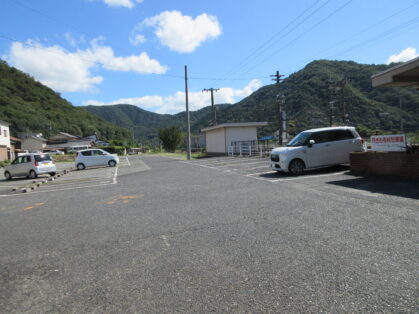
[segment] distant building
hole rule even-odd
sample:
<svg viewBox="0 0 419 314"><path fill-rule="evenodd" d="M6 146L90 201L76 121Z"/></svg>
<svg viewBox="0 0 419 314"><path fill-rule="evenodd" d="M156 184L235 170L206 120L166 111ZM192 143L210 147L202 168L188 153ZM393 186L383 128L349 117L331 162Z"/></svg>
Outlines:
<svg viewBox="0 0 419 314"><path fill-rule="evenodd" d="M72 135L68 133L64 132L59 132L59 133L49 138L48 139L48 145L55 144L60 144L67 143L72 141L76 141L80 139L78 136Z"/></svg>
<svg viewBox="0 0 419 314"><path fill-rule="evenodd" d="M22 140L16 137L12 137L11 135L10 139L11 145L11 150L10 159L13 160L16 158L18 153L22 152L21 146L22 144Z"/></svg>
<svg viewBox="0 0 419 314"><path fill-rule="evenodd" d="M240 146L253 146L257 145L257 128L259 127L268 125L268 122L248 122L246 123L227 123L202 129L201 131L206 133L205 134L206 149L208 154L227 154L230 149L240 149Z"/></svg>
<svg viewBox="0 0 419 314"><path fill-rule="evenodd" d="M41 151L41 152L46 148L47 144L47 140L44 138L39 134L37 135L30 136L22 140L22 150L35 151Z"/></svg>
<svg viewBox="0 0 419 314"><path fill-rule="evenodd" d="M10 136L9 123L0 120L0 161L9 160L11 159L11 149Z"/></svg>

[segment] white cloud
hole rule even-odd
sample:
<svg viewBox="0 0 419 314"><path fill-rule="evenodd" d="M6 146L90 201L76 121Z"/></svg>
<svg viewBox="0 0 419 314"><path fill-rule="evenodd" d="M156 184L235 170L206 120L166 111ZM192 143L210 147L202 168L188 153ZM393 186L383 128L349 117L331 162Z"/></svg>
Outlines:
<svg viewBox="0 0 419 314"><path fill-rule="evenodd" d="M140 34L133 34L129 39L130 43L134 46L137 46L145 42L146 40L145 36Z"/></svg>
<svg viewBox="0 0 419 314"><path fill-rule="evenodd" d="M8 58L14 66L27 73L33 76L39 81L57 91L64 92L86 91L90 89L95 85L101 83L103 79L101 76L93 76L89 70L94 64L81 58L77 53L69 53L59 46L55 46L45 47L38 43L29 42L29 45L25 45L19 42L14 42L11 46L10 52Z"/></svg>
<svg viewBox="0 0 419 314"><path fill-rule="evenodd" d="M156 60L151 58L144 52L139 55L134 55L122 57L115 56L112 48L107 46L100 45L97 40L91 41L91 47L85 50L78 50L74 53L66 51L61 46L44 46L37 42L29 41L25 44L18 42L12 43L9 54L7 58L10 63L21 70L31 75L44 84L59 92L66 92L87 91L103 81L103 77L99 76L94 76L91 72L92 68L100 66L108 70L115 71L135 72L143 74L148 73L164 73L168 69Z"/></svg>
<svg viewBox="0 0 419 314"><path fill-rule="evenodd" d="M221 26L218 21L216 16L207 15L205 13L198 16L194 19L190 16L182 15L182 13L178 11L165 11L158 15L145 19L141 25L144 26L154 27L155 31L155 34L162 44L170 48L171 50L182 53L188 53L192 52L205 41L217 38L222 33Z"/></svg>
<svg viewBox="0 0 419 314"><path fill-rule="evenodd" d="M135 0L137 1L129 0L104 0L104 3L111 7L120 7L133 8L135 5L134 1L135 2L140 3L144 0Z"/></svg>
<svg viewBox="0 0 419 314"><path fill-rule="evenodd" d="M400 54L391 55L388 59L386 64L395 63L408 61L417 57L419 57L419 53L417 53L416 49L411 47L409 47L407 48L399 53Z"/></svg>
<svg viewBox="0 0 419 314"><path fill-rule="evenodd" d="M175 94L163 97L158 95L138 97L136 98L123 98L109 102L101 102L94 100L89 100L84 102L85 105L94 105L98 106L122 104L129 104L137 106L144 109L154 108L156 113L167 114L174 114L185 110L185 93L178 90ZM230 103L234 103L248 96L262 86L260 80L252 80L249 84L242 89L235 89L227 87L221 88L218 92L214 94L214 100L216 104ZM210 93L205 93L201 92L190 92L188 96L189 100L189 106L190 110L194 111L210 105Z"/></svg>

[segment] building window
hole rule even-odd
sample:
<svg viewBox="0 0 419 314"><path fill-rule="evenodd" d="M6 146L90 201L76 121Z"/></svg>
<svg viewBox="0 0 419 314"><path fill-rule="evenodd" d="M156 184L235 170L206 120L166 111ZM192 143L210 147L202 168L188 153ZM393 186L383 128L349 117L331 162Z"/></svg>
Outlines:
<svg viewBox="0 0 419 314"><path fill-rule="evenodd" d="M8 135L6 128L3 132L4 132L4 137L7 137Z"/></svg>

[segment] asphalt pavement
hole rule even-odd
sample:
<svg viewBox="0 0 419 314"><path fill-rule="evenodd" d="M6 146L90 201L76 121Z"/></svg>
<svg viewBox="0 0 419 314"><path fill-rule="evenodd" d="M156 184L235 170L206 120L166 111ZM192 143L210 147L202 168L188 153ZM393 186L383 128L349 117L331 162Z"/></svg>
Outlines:
<svg viewBox="0 0 419 314"><path fill-rule="evenodd" d="M418 262L417 236L419 193L419 182L351 176L346 166L306 173L303 177L293 177L270 171L266 160L255 158L224 158L183 161L161 157L133 156L118 168L107 167L74 172L55 181L61 188L45 185L30 193L0 196L0 313L37 313L54 312L77 313L157 313L176 312L189 313L228 312L285 313L308 312L418 312L417 266Z"/></svg>

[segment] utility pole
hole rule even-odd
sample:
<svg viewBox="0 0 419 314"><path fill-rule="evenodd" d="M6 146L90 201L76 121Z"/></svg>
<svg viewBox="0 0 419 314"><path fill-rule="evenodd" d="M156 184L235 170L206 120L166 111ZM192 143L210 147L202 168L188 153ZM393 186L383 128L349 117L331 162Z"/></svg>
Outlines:
<svg viewBox="0 0 419 314"><path fill-rule="evenodd" d="M275 77L272 80L276 82L276 84L279 84L283 79L280 78L284 76L285 75L280 75L278 70L277 72L276 70L276 74L272 75L269 76L271 77Z"/></svg>
<svg viewBox="0 0 419 314"><path fill-rule="evenodd" d="M185 94L186 110L187 130L187 160L190 160L191 158L191 144L190 125L189 107L188 98L188 79L187 72L187 68L186 64L184 68L185 70Z"/></svg>
<svg viewBox="0 0 419 314"><path fill-rule="evenodd" d="M283 121L284 121L283 117L283 113L282 109L285 104L285 95L281 94L277 94L276 98L278 105L279 114L279 118L278 143L281 147L283 143L283 134L284 130Z"/></svg>
<svg viewBox="0 0 419 314"><path fill-rule="evenodd" d="M400 91L399 94L399 100L400 116L400 129L403 133L403 118L402 105L402 101Z"/></svg>
<svg viewBox="0 0 419 314"><path fill-rule="evenodd" d="M279 93L276 96L276 101L278 105L279 122L278 137L278 143L281 147L283 143L282 139L283 129L282 109L282 107L285 103L285 97L283 94ZM284 76L284 75L279 74L279 71L276 71L276 74L273 75L269 75L274 78L271 80L275 81L278 88L280 83L283 79L280 78Z"/></svg>
<svg viewBox="0 0 419 314"><path fill-rule="evenodd" d="M214 94L213 96L214 90L216 93L219 89L210 88L208 89L203 89L202 92L211 92L211 104L213 119L213 126L217 125L216 114L214 103Z"/></svg>

